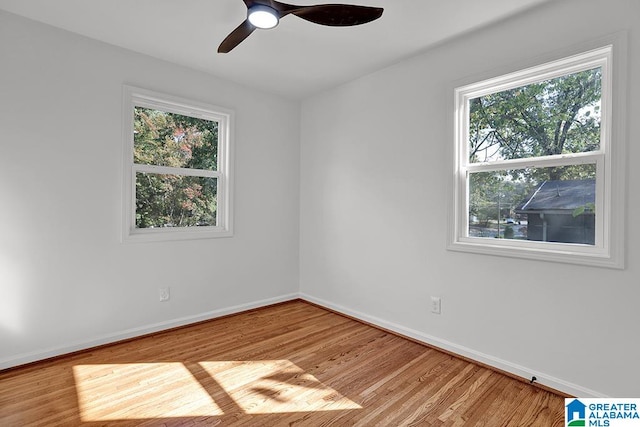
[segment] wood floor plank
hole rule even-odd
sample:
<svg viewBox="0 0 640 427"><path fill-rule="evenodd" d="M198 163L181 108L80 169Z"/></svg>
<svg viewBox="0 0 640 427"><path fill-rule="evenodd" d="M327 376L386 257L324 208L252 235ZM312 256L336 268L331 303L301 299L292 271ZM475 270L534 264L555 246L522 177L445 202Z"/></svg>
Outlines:
<svg viewBox="0 0 640 427"><path fill-rule="evenodd" d="M453 356L301 301L294 301L202 323L15 369L0 372L0 426L112 426L117 427L140 426L429 426L447 427L470 426L562 426L564 401L562 397Z"/></svg>

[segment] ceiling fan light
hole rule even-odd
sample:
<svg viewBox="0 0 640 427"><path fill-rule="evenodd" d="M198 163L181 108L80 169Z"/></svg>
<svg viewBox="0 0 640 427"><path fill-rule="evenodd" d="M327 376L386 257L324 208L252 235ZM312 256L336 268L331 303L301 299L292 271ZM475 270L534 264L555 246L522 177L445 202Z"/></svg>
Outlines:
<svg viewBox="0 0 640 427"><path fill-rule="evenodd" d="M279 20L277 11L268 6L262 5L255 5L248 9L248 19L251 24L257 28L266 29L274 28L278 24Z"/></svg>

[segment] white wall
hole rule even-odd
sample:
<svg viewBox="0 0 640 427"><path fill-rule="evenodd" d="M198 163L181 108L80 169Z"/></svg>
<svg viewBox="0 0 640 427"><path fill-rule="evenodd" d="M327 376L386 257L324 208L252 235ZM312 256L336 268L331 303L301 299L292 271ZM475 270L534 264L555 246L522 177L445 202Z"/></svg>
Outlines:
<svg viewBox="0 0 640 427"><path fill-rule="evenodd" d="M299 104L222 81L210 75L196 72L0 12L0 368L83 347L296 296L298 291ZM232 238L192 241L132 244L121 244L122 132L122 87L124 83L209 103L235 110L235 234ZM158 287L171 286L171 302L158 303Z"/></svg>
<svg viewBox="0 0 640 427"><path fill-rule="evenodd" d="M542 383L579 395L640 396L640 341L638 337L640 289L640 227L634 222L640 209L640 170L633 166L640 161L638 117L640 113L640 88L636 79L640 74L640 3L636 0L562 0L449 42L386 69L304 101L302 107L300 288L304 297L524 376L536 375ZM453 86L474 76L488 77L495 71L512 71L514 67L622 30L629 30L628 142L627 269L617 270L461 253L446 250L451 159ZM430 295L442 296L442 315L429 313Z"/></svg>
<svg viewBox="0 0 640 427"><path fill-rule="evenodd" d="M228 83L210 76L100 43L0 12L0 368L79 348L294 296L299 291L307 298L525 376L534 374L544 383L580 395L640 396L638 323L640 230L632 222L640 208L640 170L628 167L627 232L627 268L622 271L449 252L445 249L448 215L452 88L457 81L503 69L624 29L629 29L629 77L640 75L640 4L635 0L559 0L534 11L442 45L396 65L305 101L301 113L297 104ZM125 83L215 104L236 110L235 236L227 239L139 244L120 243L122 156L121 123L121 85ZM640 161L638 84L629 79L628 163ZM443 315L429 314L429 295L443 297ZM171 302L158 303L157 287L171 286Z"/></svg>

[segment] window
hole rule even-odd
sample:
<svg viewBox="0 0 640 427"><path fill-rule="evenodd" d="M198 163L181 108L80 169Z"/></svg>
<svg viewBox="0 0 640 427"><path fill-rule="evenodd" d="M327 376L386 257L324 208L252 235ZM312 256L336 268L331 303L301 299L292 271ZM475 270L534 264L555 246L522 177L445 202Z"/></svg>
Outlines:
<svg viewBox="0 0 640 427"><path fill-rule="evenodd" d="M132 240L166 240L230 236L232 232L231 215L231 112L218 107L194 102L141 89L125 86L124 131L125 147L124 238Z"/></svg>
<svg viewBox="0 0 640 427"><path fill-rule="evenodd" d="M612 172L612 45L503 76L455 88L455 184L450 249L500 255L618 267L622 266L622 257L612 251L612 212L614 203L612 183L615 176Z"/></svg>

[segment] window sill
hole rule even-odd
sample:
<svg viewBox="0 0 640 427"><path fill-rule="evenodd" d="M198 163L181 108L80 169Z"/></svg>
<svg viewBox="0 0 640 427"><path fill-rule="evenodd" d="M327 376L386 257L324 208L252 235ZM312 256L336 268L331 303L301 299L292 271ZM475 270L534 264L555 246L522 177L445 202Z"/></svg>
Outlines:
<svg viewBox="0 0 640 427"><path fill-rule="evenodd" d="M531 247L525 247L522 242L502 239L489 240L482 238L461 238L457 241L452 242L448 245L447 250L497 256L505 258L517 258L541 261L546 261L618 269L624 269L624 262L621 256L616 256L605 249L589 245L553 243L547 242L541 243L531 242Z"/></svg>
<svg viewBox="0 0 640 427"><path fill-rule="evenodd" d="M234 236L232 230L215 227L192 227L188 228L138 229L130 231L123 236L123 242L139 243L148 242L174 241L223 238Z"/></svg>

